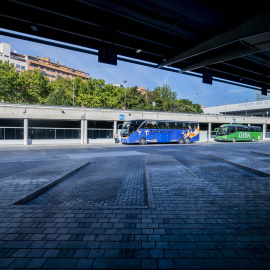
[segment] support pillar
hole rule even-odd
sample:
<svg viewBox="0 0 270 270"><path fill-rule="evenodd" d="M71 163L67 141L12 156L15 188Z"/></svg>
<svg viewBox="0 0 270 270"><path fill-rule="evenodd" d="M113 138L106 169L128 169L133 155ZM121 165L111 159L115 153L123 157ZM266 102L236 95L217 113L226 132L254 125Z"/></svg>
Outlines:
<svg viewBox="0 0 270 270"><path fill-rule="evenodd" d="M88 121L86 120L84 120L84 144L88 144Z"/></svg>
<svg viewBox="0 0 270 270"><path fill-rule="evenodd" d="M208 142L212 141L211 140L211 134L212 124L210 123L208 123Z"/></svg>
<svg viewBox="0 0 270 270"><path fill-rule="evenodd" d="M265 140L266 138L266 124L263 124L262 133L262 140Z"/></svg>
<svg viewBox="0 0 270 270"><path fill-rule="evenodd" d="M85 126L84 121L86 120L81 120L81 144L84 144L84 130Z"/></svg>
<svg viewBox="0 0 270 270"><path fill-rule="evenodd" d="M24 119L24 145L28 145L28 119Z"/></svg>
<svg viewBox="0 0 270 270"><path fill-rule="evenodd" d="M114 121L114 129L113 134L114 136L115 132L119 131L117 129L117 121Z"/></svg>

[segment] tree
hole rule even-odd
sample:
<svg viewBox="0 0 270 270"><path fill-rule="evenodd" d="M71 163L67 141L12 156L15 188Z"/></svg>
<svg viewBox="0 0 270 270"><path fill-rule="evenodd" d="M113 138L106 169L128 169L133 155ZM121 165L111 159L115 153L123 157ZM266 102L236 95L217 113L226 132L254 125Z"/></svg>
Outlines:
<svg viewBox="0 0 270 270"><path fill-rule="evenodd" d="M20 96L17 90L19 87L19 73L16 73L15 70L14 66L9 64L9 62L4 62L3 64L1 60L0 67L0 99L5 102L21 102L20 98L18 97Z"/></svg>
<svg viewBox="0 0 270 270"><path fill-rule="evenodd" d="M155 102L156 105L155 108L157 111L168 111L172 110L173 106L177 99L177 93L172 91L170 86L166 84L167 85L165 85L161 87L156 87L151 93L150 97L148 101L152 104L152 102Z"/></svg>
<svg viewBox="0 0 270 270"><path fill-rule="evenodd" d="M52 91L52 88L48 78L42 74L41 73L38 69L34 69L33 71L28 70L20 74L20 82L22 97L22 102L25 102L35 104L44 104L49 95Z"/></svg>
<svg viewBox="0 0 270 270"><path fill-rule="evenodd" d="M73 101L69 94L66 91L63 87L56 90L49 95L46 101L46 104L51 105L58 105L67 106L71 106L73 105Z"/></svg>
<svg viewBox="0 0 270 270"><path fill-rule="evenodd" d="M51 88L48 78L41 74L39 70L30 71L26 71L20 74L15 71L13 64L10 66L8 62L4 62L6 63L0 64L0 97L4 102L23 103L40 104L44 103L50 92Z"/></svg>
<svg viewBox="0 0 270 270"><path fill-rule="evenodd" d="M127 93L127 108L129 109L142 110L146 110L147 108L147 100L146 95L141 93L141 92L137 90L139 88L136 86L134 87L128 88L126 89Z"/></svg>
<svg viewBox="0 0 270 270"><path fill-rule="evenodd" d="M194 104L190 101L186 99L179 99L176 104L176 107L178 112L191 113L201 113L203 112L199 104Z"/></svg>

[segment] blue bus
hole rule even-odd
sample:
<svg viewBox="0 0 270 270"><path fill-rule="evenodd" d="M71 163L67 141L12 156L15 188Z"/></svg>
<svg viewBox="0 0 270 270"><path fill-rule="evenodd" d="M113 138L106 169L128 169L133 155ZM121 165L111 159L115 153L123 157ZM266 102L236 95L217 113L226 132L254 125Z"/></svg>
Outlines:
<svg viewBox="0 0 270 270"><path fill-rule="evenodd" d="M181 121L153 120L139 119L141 120L136 120L124 121L121 132L121 142L124 144L131 144L138 143L142 145L149 143L180 143L180 144L193 142L195 141L199 141L199 122Z"/></svg>

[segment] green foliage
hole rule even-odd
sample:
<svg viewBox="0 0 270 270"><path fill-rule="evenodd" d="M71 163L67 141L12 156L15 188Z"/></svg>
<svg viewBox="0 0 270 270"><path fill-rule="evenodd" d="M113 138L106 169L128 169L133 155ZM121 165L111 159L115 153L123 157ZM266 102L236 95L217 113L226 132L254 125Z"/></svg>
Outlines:
<svg viewBox="0 0 270 270"><path fill-rule="evenodd" d="M20 74L16 72L14 67L6 62L0 65L0 99L5 102L18 103L23 103L40 104L44 103L49 94L51 90L50 82L47 77L43 76L38 70L30 71L26 71Z"/></svg>
<svg viewBox="0 0 270 270"><path fill-rule="evenodd" d="M190 101L186 99L177 99L177 93L173 91L169 85L158 86L152 91L148 90L145 95L137 90L138 86L123 88L116 87L111 84L105 84L104 79L99 79L91 78L87 81L82 80L79 76L73 79L60 78L51 83L46 76L42 75L38 69L31 71L26 71L20 74L16 72L14 67L8 63L0 63L0 100L5 102L20 103L40 104L72 106L74 97L74 106L82 106L82 104L86 107L112 108L119 109L123 108L126 103L126 109L141 110L149 110L178 112L189 113L203 113L199 104L194 104ZM155 102L155 107L152 106L153 102Z"/></svg>
<svg viewBox="0 0 270 270"><path fill-rule="evenodd" d="M73 96L69 95L71 94L67 92L63 85L55 85L56 89L52 92L49 95L46 101L46 104L51 105L57 105L68 106L72 106L73 104Z"/></svg>

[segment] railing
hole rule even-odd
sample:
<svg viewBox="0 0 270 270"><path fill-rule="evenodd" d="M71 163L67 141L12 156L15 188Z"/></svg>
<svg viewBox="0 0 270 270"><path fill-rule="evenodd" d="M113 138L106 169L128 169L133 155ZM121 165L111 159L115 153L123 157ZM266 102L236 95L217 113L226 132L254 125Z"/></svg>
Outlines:
<svg viewBox="0 0 270 270"><path fill-rule="evenodd" d="M81 128L28 128L28 139L37 140L48 140L55 139L53 140L62 139L81 139ZM24 128L16 127L0 127L0 140L24 140ZM113 139L113 129L87 129L87 139Z"/></svg>
<svg viewBox="0 0 270 270"><path fill-rule="evenodd" d="M214 131L211 131L211 138L214 139L216 138L216 133L218 132Z"/></svg>
<svg viewBox="0 0 270 270"><path fill-rule="evenodd" d="M38 139L44 140L45 139L80 139L81 137L81 132L80 128L29 128L28 131L28 138L33 140Z"/></svg>
<svg viewBox="0 0 270 270"><path fill-rule="evenodd" d="M87 138L90 139L112 139L113 137L113 129L88 129L87 132Z"/></svg>
<svg viewBox="0 0 270 270"><path fill-rule="evenodd" d="M23 140L24 136L24 130L23 128L15 127L0 127L0 140Z"/></svg>

